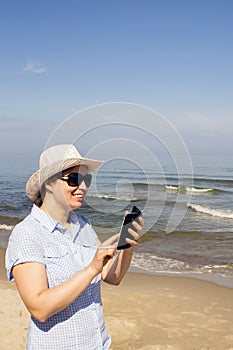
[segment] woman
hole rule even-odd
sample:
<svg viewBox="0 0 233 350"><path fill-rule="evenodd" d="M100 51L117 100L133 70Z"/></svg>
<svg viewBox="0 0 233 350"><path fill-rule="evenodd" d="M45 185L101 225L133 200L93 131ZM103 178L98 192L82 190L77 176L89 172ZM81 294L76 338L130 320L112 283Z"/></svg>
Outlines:
<svg viewBox="0 0 233 350"><path fill-rule="evenodd" d="M143 224L142 218L133 223L134 229L129 231L133 238L127 240L131 247L115 255L118 234L101 244L89 222L82 216L72 211L81 207L91 181L91 173L100 166L102 162L82 157L73 145L56 145L45 150L42 154L40 160L40 169L30 177L27 183L26 190L28 196L34 203L30 214L14 228L9 240L6 256L6 264L9 280L15 280L19 293L31 316L28 332L27 350L56 350L60 349L79 350L109 349L111 340L105 326L100 293L100 279L111 284L118 285L127 271L131 261L133 247L137 245Z"/></svg>

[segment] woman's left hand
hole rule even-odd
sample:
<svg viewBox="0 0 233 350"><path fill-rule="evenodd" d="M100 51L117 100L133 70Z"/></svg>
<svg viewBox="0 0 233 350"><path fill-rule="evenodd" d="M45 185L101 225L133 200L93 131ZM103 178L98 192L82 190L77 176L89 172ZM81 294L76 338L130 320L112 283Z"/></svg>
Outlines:
<svg viewBox="0 0 233 350"><path fill-rule="evenodd" d="M117 255L115 259L109 259L107 263L103 268L102 275L102 279L106 282L114 285L118 285L122 279L129 268L132 256L133 250L132 248L138 245L138 241L142 234L142 228L144 225L144 221L141 216L137 220L132 222L133 229L128 229L128 231L132 237L132 239L126 238L126 242L130 244L130 249L121 250ZM103 242L102 246L106 247L106 246L110 245L110 247L114 246L116 247L120 234L116 234L104 242Z"/></svg>
<svg viewBox="0 0 233 350"><path fill-rule="evenodd" d="M126 238L126 242L130 244L133 247L138 245L138 241L140 238L142 234L142 229L144 225L144 221L142 217L140 215L137 220L132 222L132 225L134 229L129 228L128 231L132 237L132 239Z"/></svg>
<svg viewBox="0 0 233 350"><path fill-rule="evenodd" d="M132 237L132 239L128 238L126 238L126 242L130 244L132 247L138 245L138 241L140 238L142 234L142 229L144 225L144 221L142 217L140 215L137 220L132 222L133 228L134 229L130 229L129 227L128 231ZM117 245L117 243L120 235L119 233L112 236L106 240L101 245L107 247L105 246Z"/></svg>

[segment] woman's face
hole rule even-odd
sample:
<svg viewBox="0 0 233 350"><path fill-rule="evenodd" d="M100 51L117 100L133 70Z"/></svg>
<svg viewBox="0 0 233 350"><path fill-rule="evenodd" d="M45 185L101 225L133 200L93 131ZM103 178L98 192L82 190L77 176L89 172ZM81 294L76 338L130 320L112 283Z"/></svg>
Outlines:
<svg viewBox="0 0 233 350"><path fill-rule="evenodd" d="M53 195L55 199L59 204L64 206L71 210L80 208L81 207L88 189L84 181L79 185L81 186L73 187L68 185L67 181L62 179L59 179L54 182L53 181L52 187ZM72 173L79 173L82 175L86 175L88 172L87 166L77 166L67 170L63 172L62 176L66 176Z"/></svg>

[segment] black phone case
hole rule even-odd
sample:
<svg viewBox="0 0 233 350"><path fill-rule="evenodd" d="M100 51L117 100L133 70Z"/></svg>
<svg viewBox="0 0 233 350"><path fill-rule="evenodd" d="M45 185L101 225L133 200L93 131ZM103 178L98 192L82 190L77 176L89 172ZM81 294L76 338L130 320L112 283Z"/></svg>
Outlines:
<svg viewBox="0 0 233 350"><path fill-rule="evenodd" d="M133 238L128 231L129 228L133 228L132 223L132 221L136 221L139 216L141 215L141 211L135 206L131 209L133 210L125 216L121 229L120 236L117 246L117 250L119 250L126 249L130 247L130 244L126 242L125 238L133 239Z"/></svg>

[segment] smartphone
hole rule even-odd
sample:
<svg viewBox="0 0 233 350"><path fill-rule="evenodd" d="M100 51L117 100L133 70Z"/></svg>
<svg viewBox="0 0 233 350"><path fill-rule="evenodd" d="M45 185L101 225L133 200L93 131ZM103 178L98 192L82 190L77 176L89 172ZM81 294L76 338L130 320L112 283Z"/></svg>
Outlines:
<svg viewBox="0 0 233 350"><path fill-rule="evenodd" d="M128 231L129 227L130 228L134 229L132 225L132 221L137 221L137 218L141 215L142 215L141 211L135 206L134 205L131 212L126 214L125 216L121 227L119 239L117 245L117 250L126 249L130 247L130 244L126 242L125 238L133 239L133 238Z"/></svg>

